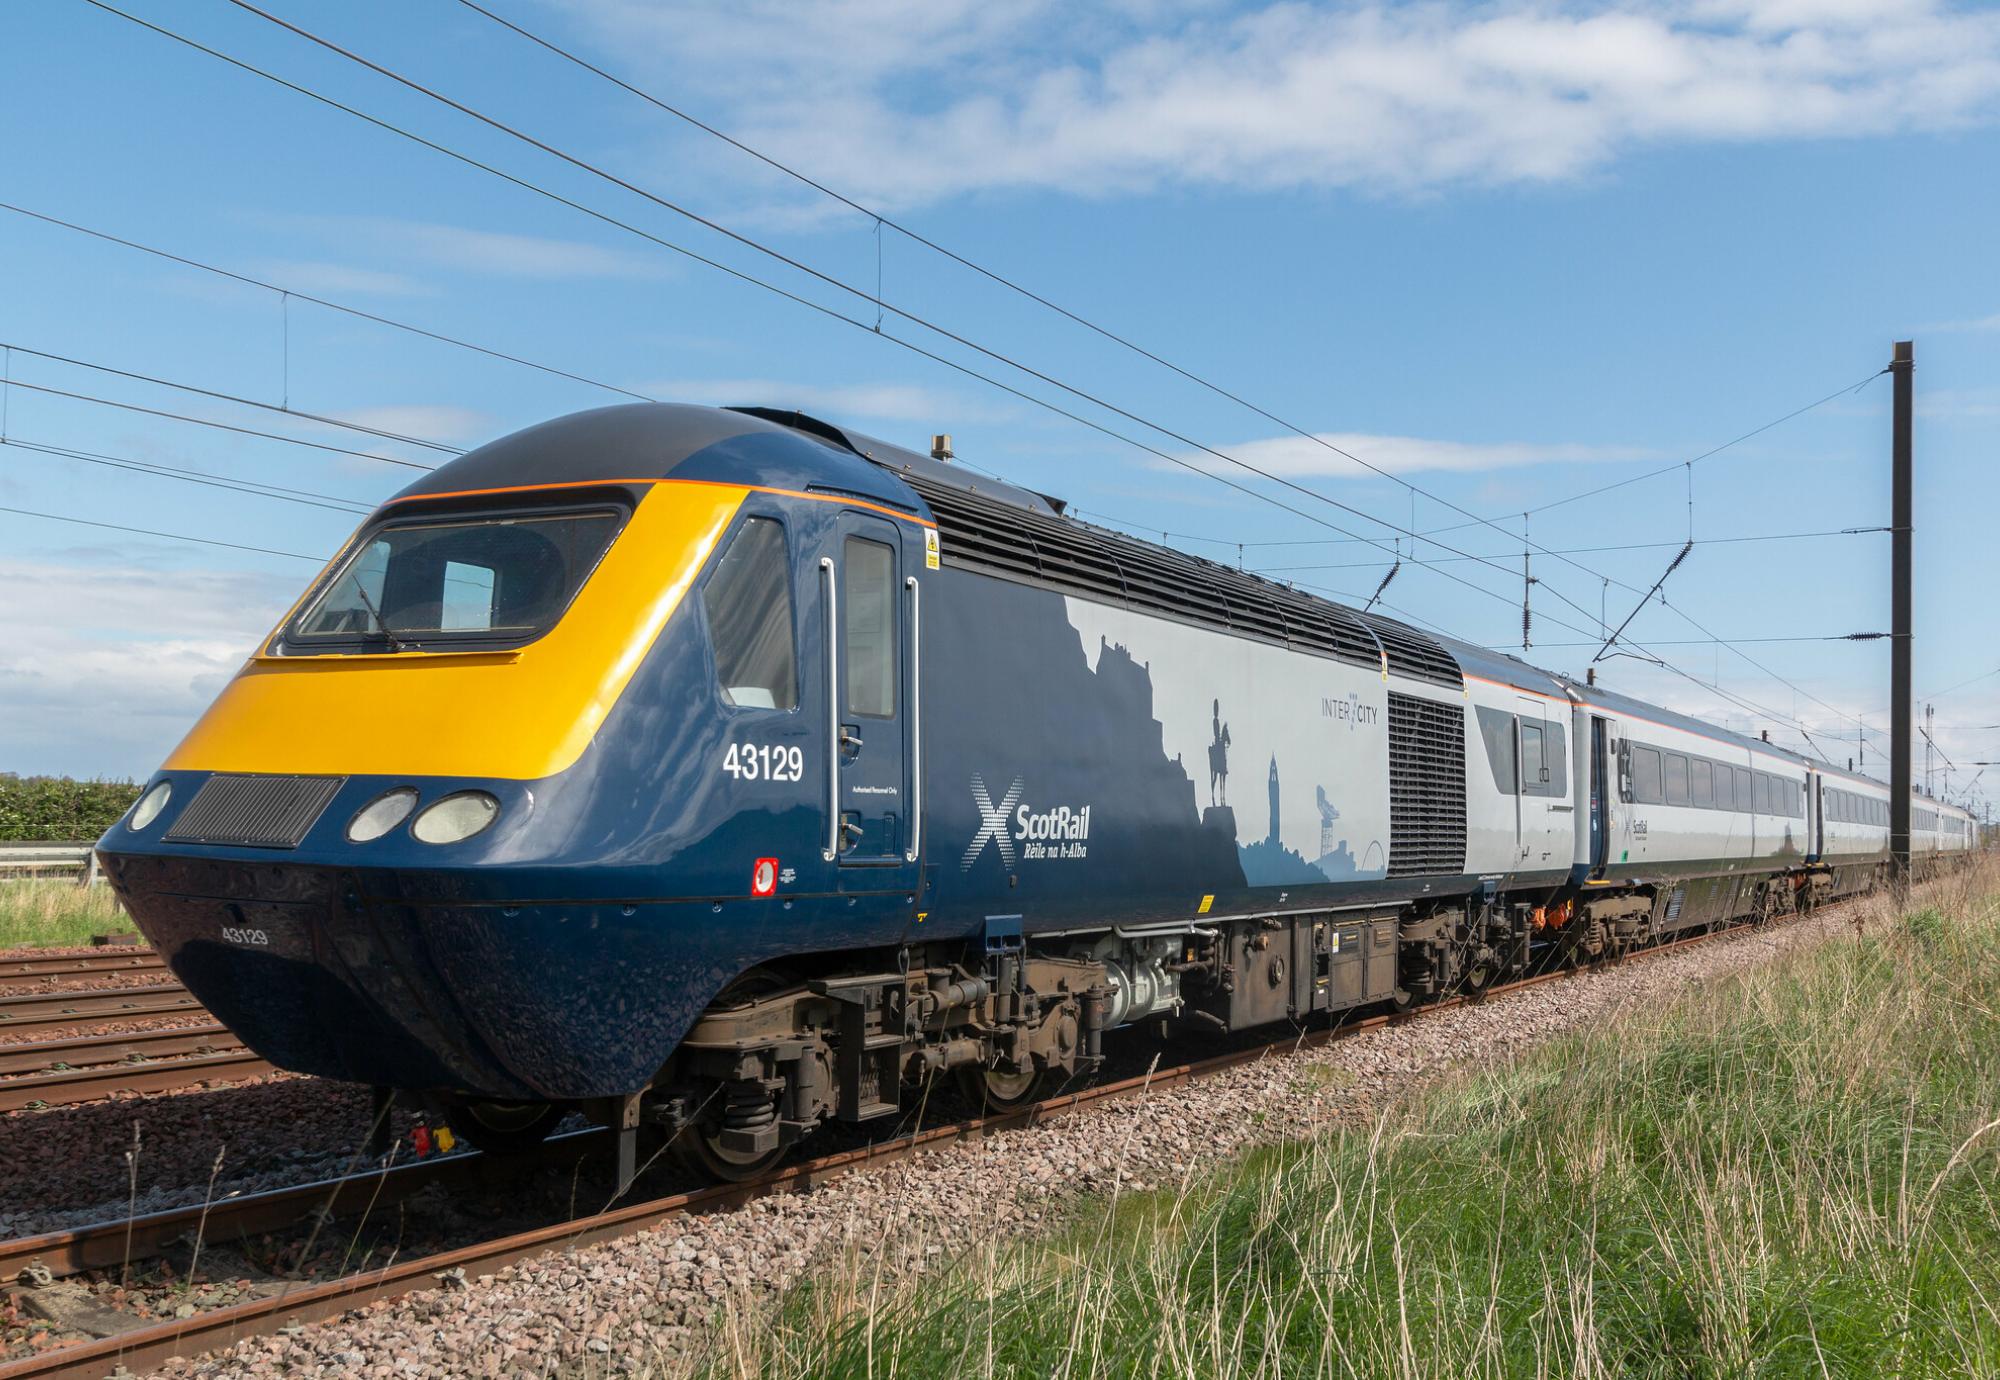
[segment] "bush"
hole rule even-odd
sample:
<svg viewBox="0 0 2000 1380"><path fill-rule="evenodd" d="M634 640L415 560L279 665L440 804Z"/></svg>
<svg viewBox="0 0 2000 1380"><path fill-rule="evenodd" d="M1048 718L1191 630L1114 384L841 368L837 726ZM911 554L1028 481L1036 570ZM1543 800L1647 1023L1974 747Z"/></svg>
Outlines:
<svg viewBox="0 0 2000 1380"><path fill-rule="evenodd" d="M0 842L94 842L131 806L140 789L131 781L79 780L57 777L0 777Z"/></svg>

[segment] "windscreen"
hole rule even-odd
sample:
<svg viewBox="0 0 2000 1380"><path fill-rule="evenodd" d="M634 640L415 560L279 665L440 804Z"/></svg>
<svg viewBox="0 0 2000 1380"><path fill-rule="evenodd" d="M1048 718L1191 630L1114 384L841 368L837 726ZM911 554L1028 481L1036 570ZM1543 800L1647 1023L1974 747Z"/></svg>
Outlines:
<svg viewBox="0 0 2000 1380"><path fill-rule="evenodd" d="M502 515L395 523L377 530L287 632L287 644L315 650L398 650L448 644L508 645L533 639L552 628L608 547L623 518L619 511L601 509L544 515Z"/></svg>

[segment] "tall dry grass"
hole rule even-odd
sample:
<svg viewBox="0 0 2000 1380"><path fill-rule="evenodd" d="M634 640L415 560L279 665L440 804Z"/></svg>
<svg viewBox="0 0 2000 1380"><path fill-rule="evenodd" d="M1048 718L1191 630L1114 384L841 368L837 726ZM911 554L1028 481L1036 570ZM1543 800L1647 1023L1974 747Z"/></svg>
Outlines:
<svg viewBox="0 0 2000 1380"><path fill-rule="evenodd" d="M0 880L0 948L86 944L93 934L130 931L133 927L109 885L81 886L71 879L41 879Z"/></svg>
<svg viewBox="0 0 2000 1380"><path fill-rule="evenodd" d="M694 1366L708 1377L1528 1377L1967 1376L2000 1374L2000 876L1991 867L1932 886L1909 916L1876 901L1862 933L1791 952L1756 970L1496 1066L1473 1069L1389 1113L1373 1127L1262 1152L1181 1188L1093 1205L1055 1236L1004 1246L966 1229L948 1266L913 1272L859 1254L794 1291L776 1312L746 1297L724 1307L712 1349Z"/></svg>

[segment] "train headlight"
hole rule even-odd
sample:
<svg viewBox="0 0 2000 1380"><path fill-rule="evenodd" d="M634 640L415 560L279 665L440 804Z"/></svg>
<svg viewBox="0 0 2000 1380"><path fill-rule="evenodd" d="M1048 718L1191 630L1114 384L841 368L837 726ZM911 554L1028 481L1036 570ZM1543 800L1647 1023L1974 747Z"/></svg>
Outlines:
<svg viewBox="0 0 2000 1380"><path fill-rule="evenodd" d="M418 792L412 787L398 787L376 797L358 811L347 826L346 836L352 843L364 843L379 838L393 829L409 816L418 801Z"/></svg>
<svg viewBox="0 0 2000 1380"><path fill-rule="evenodd" d="M497 817L500 807L497 799L484 791L466 791L446 796L430 805L417 815L411 826L412 833L421 841L432 844L450 844L472 837L488 827Z"/></svg>
<svg viewBox="0 0 2000 1380"><path fill-rule="evenodd" d="M161 781L144 794L133 809L127 827L134 831L143 831L156 820L169 802L171 795L171 781Z"/></svg>

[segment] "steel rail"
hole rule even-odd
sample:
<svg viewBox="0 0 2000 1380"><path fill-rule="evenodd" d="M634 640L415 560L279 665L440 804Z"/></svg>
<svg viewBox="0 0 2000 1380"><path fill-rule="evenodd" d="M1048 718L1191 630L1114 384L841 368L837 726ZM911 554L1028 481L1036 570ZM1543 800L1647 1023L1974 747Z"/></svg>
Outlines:
<svg viewBox="0 0 2000 1380"><path fill-rule="evenodd" d="M148 1062L116 1064L105 1067L32 1074L0 1080L0 1112L67 1105L100 1100L117 1093L141 1093L175 1091L210 1082L234 1082L280 1071L275 1066L241 1046L229 1051Z"/></svg>
<svg viewBox="0 0 2000 1380"><path fill-rule="evenodd" d="M25 1269L37 1265L59 1279L94 1269L118 1267L162 1254L174 1242L200 1233L208 1242L231 1240L282 1229L312 1217L343 1218L394 1205L433 1185L453 1186L513 1176L535 1167L572 1162L600 1146L608 1137L599 1127L555 1136L528 1155L494 1159L475 1151L402 1163L338 1177L170 1209L0 1242L0 1280L13 1280Z"/></svg>
<svg viewBox="0 0 2000 1380"><path fill-rule="evenodd" d="M1117 1100L1140 1097L1301 1049L1316 1048L1374 1029L1411 1022L1445 1010L1601 970L1594 965L1559 968L1422 1005L1292 1034L1260 1045L1057 1095L1024 1108L955 1122L782 1168L745 1183L722 1184L643 1202L297 1289L59 1349L0 1366L0 1380L99 1380L120 1366L133 1371L151 1370L170 1359L215 1350L284 1326L320 1321L375 1302L443 1286L443 1281L490 1273L535 1256L614 1240L686 1214L719 1211L771 1195L801 1192L865 1166L874 1167L956 1142L1028 1126ZM102 1259L103 1239L126 1233L124 1221L33 1240L73 1237L55 1248L76 1259ZM1621 958L1646 958L1755 930L1759 922L1746 919L1719 929L1650 944ZM208 1215L210 1224L232 1225L227 1204L217 1204ZM25 1242L0 1243L0 1263L15 1260ZM1844 898L1805 914L1819 915L1858 898ZM360 1178L370 1186L388 1176L377 1171Z"/></svg>
<svg viewBox="0 0 2000 1380"><path fill-rule="evenodd" d="M0 993L36 989L43 983L137 972L149 973L164 972L166 963L158 954L147 952L116 956L81 956L71 955L0 962Z"/></svg>
<svg viewBox="0 0 2000 1380"><path fill-rule="evenodd" d="M188 1008L197 1006L194 998L178 982L107 990L43 994L37 993L0 997L0 1030L15 1028L17 1024L60 1016L86 1016L106 1020L121 1018L138 1007L164 1005Z"/></svg>
<svg viewBox="0 0 2000 1380"><path fill-rule="evenodd" d="M0 1047L0 1075L50 1072L177 1055L220 1052L241 1047L241 1040L219 1023L211 1023L199 1027L134 1033L111 1033L45 1040Z"/></svg>

